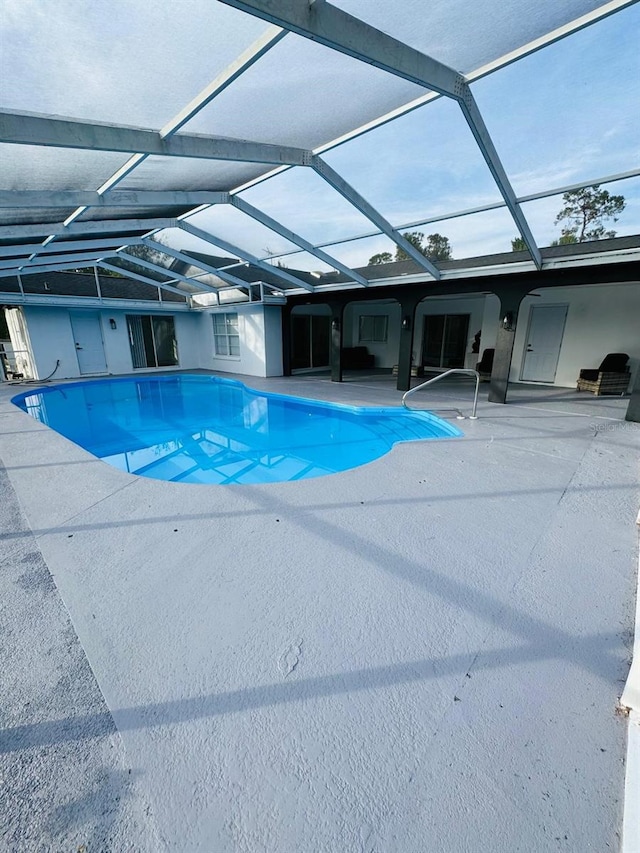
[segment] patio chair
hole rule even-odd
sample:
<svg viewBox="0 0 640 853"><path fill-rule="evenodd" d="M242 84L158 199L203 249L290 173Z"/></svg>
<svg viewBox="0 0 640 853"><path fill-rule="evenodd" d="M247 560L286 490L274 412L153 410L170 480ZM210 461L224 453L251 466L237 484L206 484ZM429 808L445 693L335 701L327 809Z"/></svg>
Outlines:
<svg viewBox="0 0 640 853"><path fill-rule="evenodd" d="M479 373L481 381L490 381L492 371L495 349L493 348L488 348L483 351L481 360L476 364L475 369Z"/></svg>
<svg viewBox="0 0 640 853"><path fill-rule="evenodd" d="M577 380L577 391L591 391L597 396L607 394L622 394L626 393L630 377L630 370L628 364L629 356L624 353L609 353L597 369L582 369Z"/></svg>

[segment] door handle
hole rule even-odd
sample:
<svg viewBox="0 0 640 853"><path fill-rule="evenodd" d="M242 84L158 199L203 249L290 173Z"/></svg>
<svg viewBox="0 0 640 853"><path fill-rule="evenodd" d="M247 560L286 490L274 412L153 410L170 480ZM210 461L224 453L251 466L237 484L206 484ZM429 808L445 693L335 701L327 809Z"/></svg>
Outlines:
<svg viewBox="0 0 640 853"><path fill-rule="evenodd" d="M533 352L533 348L529 346L528 347L526 351L529 352Z"/></svg>
<svg viewBox="0 0 640 853"><path fill-rule="evenodd" d="M76 342L75 347L78 351L79 350L83 349L83 347L77 343Z"/></svg>

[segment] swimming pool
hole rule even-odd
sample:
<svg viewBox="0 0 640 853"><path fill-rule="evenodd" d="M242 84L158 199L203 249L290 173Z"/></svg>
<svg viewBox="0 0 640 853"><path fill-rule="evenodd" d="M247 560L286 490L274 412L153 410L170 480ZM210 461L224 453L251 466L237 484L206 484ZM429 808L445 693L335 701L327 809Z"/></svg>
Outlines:
<svg viewBox="0 0 640 853"><path fill-rule="evenodd" d="M460 436L458 428L428 412L410 412L402 408L359 408L256 391L235 380L211 376L178 374L164 377L141 377L88 381L35 389L12 398L13 404L112 466L136 475L176 482L212 484L250 484L298 480L336 473L371 462L388 452L396 442Z"/></svg>

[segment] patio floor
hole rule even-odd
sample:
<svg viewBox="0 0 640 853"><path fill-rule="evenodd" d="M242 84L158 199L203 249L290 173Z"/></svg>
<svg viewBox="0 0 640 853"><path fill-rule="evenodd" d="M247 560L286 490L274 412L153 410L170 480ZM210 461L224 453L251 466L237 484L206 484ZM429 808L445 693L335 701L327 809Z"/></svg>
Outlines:
<svg viewBox="0 0 640 853"><path fill-rule="evenodd" d="M618 850L622 825L627 719L617 713L633 645L638 536L640 425L623 421L628 401L557 389L515 386L506 406L480 402L477 421L456 421L465 434L461 439L406 443L369 465L325 478L260 486L196 486L138 478L111 468L10 405L9 398L24 387L0 387L1 536L2 723L0 761L5 806L0 836L10 849L245 851L277 853L332 851L420 853ZM283 378L238 377L254 388L359 405L397 405L401 399L390 376L350 376L339 385L320 375ZM456 409L469 413L473 388L463 380L415 396L415 404L455 419Z"/></svg>

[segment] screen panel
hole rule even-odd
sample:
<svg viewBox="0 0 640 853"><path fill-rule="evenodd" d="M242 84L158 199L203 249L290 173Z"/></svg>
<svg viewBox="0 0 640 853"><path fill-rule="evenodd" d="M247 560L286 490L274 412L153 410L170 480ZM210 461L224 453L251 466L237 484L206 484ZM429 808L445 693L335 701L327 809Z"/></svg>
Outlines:
<svg viewBox="0 0 640 853"><path fill-rule="evenodd" d="M165 191L173 190L184 191L228 191L272 169L273 165L191 158L174 158L154 155L147 158L118 184L117 189L122 190L126 189Z"/></svg>
<svg viewBox="0 0 640 853"><path fill-rule="evenodd" d="M551 3L532 4L527 0L474 0L473 4L464 0L431 0L427 5L421 0L403 0L400 15L399 3L390 3L386 0L336 0L335 5L377 28L465 74L531 41L592 11L602 5L600 0L563 0Z"/></svg>
<svg viewBox="0 0 640 853"><path fill-rule="evenodd" d="M86 150L78 150L7 143L2 143L0 147L0 188L7 190L92 190L96 190L101 182L107 178L122 165L127 156L120 153Z"/></svg>
<svg viewBox="0 0 640 853"><path fill-rule="evenodd" d="M623 172L639 165L640 161L640 83L640 63L637 50L637 33L640 29L640 5L627 8L594 26L583 30L473 84L472 88L515 191L518 196Z"/></svg>
<svg viewBox="0 0 640 853"><path fill-rule="evenodd" d="M25 110L160 129L239 55L268 27L265 23L222 4L205 0L182 0L178 3L151 4L129 0L111 0L107 3L79 3L75 0L25 0L4 4L3 17L1 106L8 109Z"/></svg>
<svg viewBox="0 0 640 853"><path fill-rule="evenodd" d="M366 230L371 230L371 223L325 181L309 168L297 167L283 172L268 180L241 193L242 198L313 243L341 239Z"/></svg>
<svg viewBox="0 0 640 853"><path fill-rule="evenodd" d="M424 94L425 89L306 39L290 34L184 127L187 132L214 133L228 136L309 148L315 148Z"/></svg>
<svg viewBox="0 0 640 853"><path fill-rule="evenodd" d="M368 200L395 227L428 217L501 201L501 195L457 104L447 99L439 99L356 138L323 155L324 159Z"/></svg>

